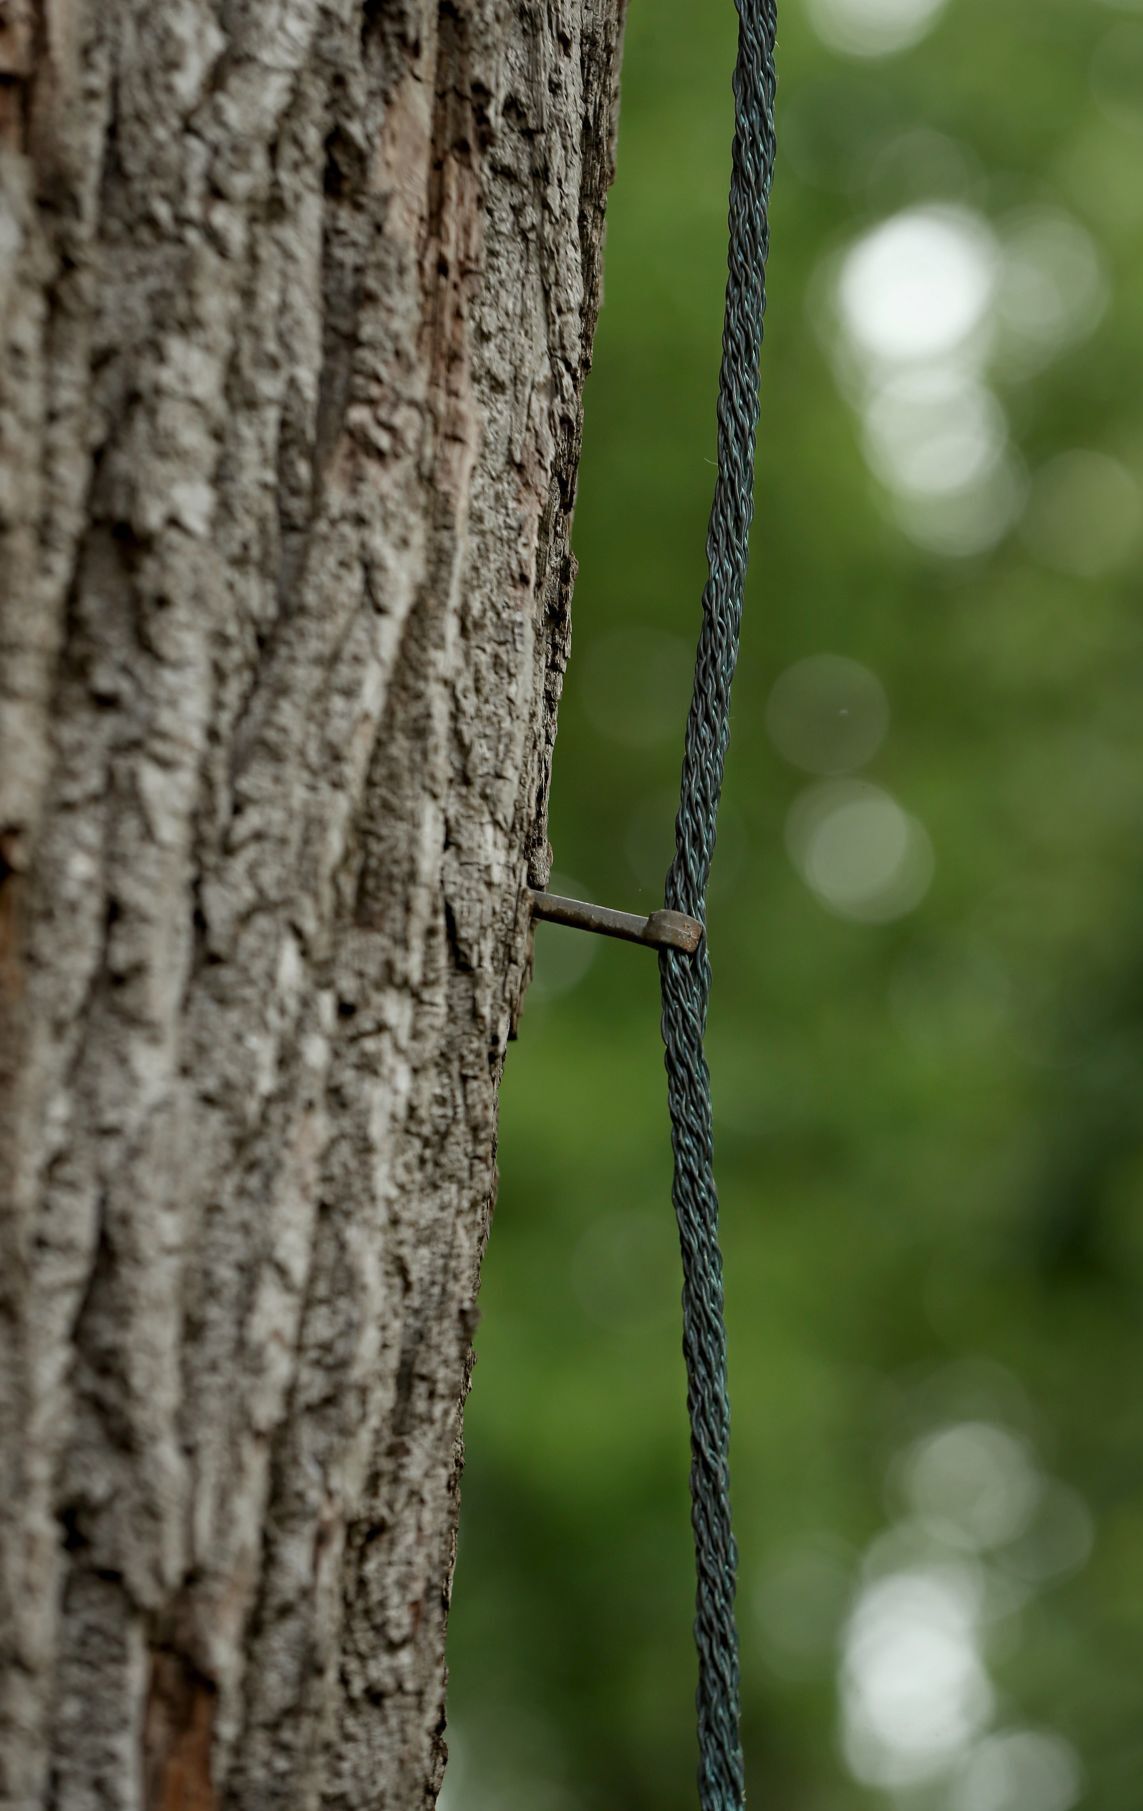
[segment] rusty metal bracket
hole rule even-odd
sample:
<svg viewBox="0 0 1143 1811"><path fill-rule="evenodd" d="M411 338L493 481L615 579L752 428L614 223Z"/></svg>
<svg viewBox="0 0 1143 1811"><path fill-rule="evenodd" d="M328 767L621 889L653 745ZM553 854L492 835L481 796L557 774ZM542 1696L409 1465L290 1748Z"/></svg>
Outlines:
<svg viewBox="0 0 1143 1811"><path fill-rule="evenodd" d="M632 914L545 892L529 891L534 918L657 948L675 948L691 955L698 949L704 934L704 927L699 921L679 912L662 908L646 916Z"/></svg>

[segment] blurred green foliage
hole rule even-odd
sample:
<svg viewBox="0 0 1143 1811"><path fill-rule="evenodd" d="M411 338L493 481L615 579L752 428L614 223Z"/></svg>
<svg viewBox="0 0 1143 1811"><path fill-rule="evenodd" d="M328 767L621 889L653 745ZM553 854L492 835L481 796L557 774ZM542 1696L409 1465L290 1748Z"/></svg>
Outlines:
<svg viewBox="0 0 1143 1811"><path fill-rule="evenodd" d="M800 1811L896 1805L927 1811L1137 1811L1143 1765L1143 1409L1136 1375L1143 1295L1143 646L1137 537L1143 453L1143 11L1089 0L954 0L896 55L849 55L813 29L830 11L821 0L781 19L779 137L753 556L710 928L716 982L710 1036L728 1293L747 1771L752 1803ZM695 1800L686 1422L655 960L638 950L540 926L536 974L503 1090L501 1197L485 1272L451 1639L452 1811L689 1811ZM649 911L668 863L710 495L725 237L733 9L685 0L632 0L625 62L619 158L575 535L581 570L556 765L551 827L562 890ZM981 545L940 549L862 453L871 379L848 368L832 303L846 251L888 219L948 205L1002 249L1015 221L1062 218L1100 276L1084 320L1035 338L1035 307L971 358L1007 423L1007 518ZM820 781L786 761L768 733L767 699L795 661L840 654L875 673L889 699L889 732L859 774L924 828L934 865L924 896L878 921L830 908L788 854L790 808Z"/></svg>

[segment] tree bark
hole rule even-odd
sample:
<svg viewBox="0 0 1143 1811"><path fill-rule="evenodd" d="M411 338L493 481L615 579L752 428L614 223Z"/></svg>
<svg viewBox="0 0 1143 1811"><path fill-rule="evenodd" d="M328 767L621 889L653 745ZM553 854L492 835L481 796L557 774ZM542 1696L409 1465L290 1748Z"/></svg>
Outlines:
<svg viewBox="0 0 1143 1811"><path fill-rule="evenodd" d="M5 1207L0 1242L0 1804L65 1808L423 1807L434 1804L443 1769L444 1644L474 1301L494 1186L497 1081L530 961L525 886L547 879L546 798L574 575L568 540L613 151L620 0L7 0L0 8L0 1161Z"/></svg>

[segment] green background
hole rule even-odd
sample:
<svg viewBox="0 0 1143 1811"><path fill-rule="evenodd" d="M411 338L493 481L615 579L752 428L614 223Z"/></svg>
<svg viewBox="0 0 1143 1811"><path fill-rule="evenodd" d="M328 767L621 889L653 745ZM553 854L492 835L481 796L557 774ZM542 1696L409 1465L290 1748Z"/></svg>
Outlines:
<svg viewBox="0 0 1143 1811"><path fill-rule="evenodd" d="M1143 1416L1139 1376L1143 1234L1143 725L1136 505L1143 451L1143 11L1092 0L952 0L913 45L887 56L848 55L790 3L781 20L779 134L752 561L710 921L714 984L710 1037L728 1296L748 1794L754 1806L810 1811L899 1806L924 1811L1138 1811L1143 1773ZM696 1803L686 1429L656 966L649 953L540 926L536 970L502 1095L501 1190L483 1284L451 1638L449 1811L683 1811ZM650 911L668 861L711 487L735 25L727 0L632 0L625 57L618 166L575 536L581 567L551 806L557 882L584 897ZM971 356L1008 420L1011 525L986 548L943 552L903 527L900 503L862 456L861 379L844 373L832 297L845 251L901 211L937 205L990 230L994 247L1031 208L1067 218L1099 259L1103 304L1032 357L1016 332ZM816 779L784 758L767 731L767 698L792 663L827 653L862 663L888 696L889 732L859 773L925 826L934 865L924 896L885 923L840 914L814 893L787 854L787 814ZM865 1687L881 1722L872 1762L859 1743Z"/></svg>

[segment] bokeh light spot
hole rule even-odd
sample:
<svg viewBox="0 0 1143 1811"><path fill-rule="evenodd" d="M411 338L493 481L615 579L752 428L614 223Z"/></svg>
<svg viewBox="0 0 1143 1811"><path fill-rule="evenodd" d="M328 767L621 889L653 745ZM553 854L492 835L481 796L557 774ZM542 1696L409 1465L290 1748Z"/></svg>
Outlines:
<svg viewBox="0 0 1143 1811"><path fill-rule="evenodd" d="M938 497L967 489L993 476L1007 443L1007 426L1003 409L991 391L962 368L950 365L907 370L890 378L873 392L864 410L864 448L870 468L891 488L907 496Z"/></svg>
<svg viewBox="0 0 1143 1811"><path fill-rule="evenodd" d="M933 873L933 855L927 832L887 792L867 782L829 781L808 789L794 802L787 820L786 842L794 866L819 900L838 916L871 923L892 921L914 909L927 892Z"/></svg>
<svg viewBox="0 0 1143 1811"><path fill-rule="evenodd" d="M1045 565L1075 577L1100 578L1123 566L1136 551L1143 522L1143 506L1137 481L1120 462L1100 451L1076 449L1058 455L1035 474L1021 530L1030 552Z"/></svg>
<svg viewBox="0 0 1143 1811"><path fill-rule="evenodd" d="M951 1565L897 1572L869 1584L861 1594L845 1633L841 1676L844 1746L848 1763L859 1780L874 1786L899 1787L938 1777L986 1727L994 1698L981 1656L978 1625L979 1596L973 1574Z"/></svg>
<svg viewBox="0 0 1143 1811"><path fill-rule="evenodd" d="M916 44L932 29L948 0L809 0L809 17L822 41L832 48L854 56L877 57L892 54Z"/></svg>
<svg viewBox="0 0 1143 1811"><path fill-rule="evenodd" d="M1035 1515L1019 1539L1006 1549L1001 1557L1006 1571L1022 1583L1035 1586L1048 1584L1079 1571L1090 1559L1095 1537L1093 1519L1086 1503L1075 1489L1057 1480L1048 1480Z"/></svg>
<svg viewBox="0 0 1143 1811"><path fill-rule="evenodd" d="M849 773L868 762L883 742L889 726L889 706L882 683L870 669L847 657L824 654L804 658L786 669L772 687L766 710L766 727L776 749L789 763L815 774Z"/></svg>
<svg viewBox="0 0 1143 1811"><path fill-rule="evenodd" d="M1003 252L997 288L996 305L1005 362L1023 372L1035 370L1062 347L1087 337L1099 323L1108 302L1108 283L1098 245L1080 223L1061 210L1040 208L1021 212L1009 218L1002 230Z"/></svg>
<svg viewBox="0 0 1143 1811"><path fill-rule="evenodd" d="M1002 1428L985 1422L967 1422L938 1430L917 1442L907 1455L903 1467L904 1491L914 1511L947 1543L973 1551L990 1549L1013 1539L1026 1528L1040 1499L1043 1481L1027 1443Z"/></svg>
<svg viewBox="0 0 1143 1811"><path fill-rule="evenodd" d="M950 1811L1069 1811L1079 1798L1082 1788L1082 1772L1072 1745L1054 1733L1028 1730L1011 1730L989 1735L976 1746L953 1785L950 1797Z"/></svg>
<svg viewBox="0 0 1143 1811"><path fill-rule="evenodd" d="M865 186L868 203L889 215L909 205L922 205L936 202L955 203L965 200L981 181L981 167L965 142L927 126L914 126L883 143L871 161Z"/></svg>
<svg viewBox="0 0 1143 1811"><path fill-rule="evenodd" d="M1019 515L1026 489L1022 468L1012 456L1005 456L969 485L942 494L898 493L892 500L892 515L907 536L922 548L950 559L985 553L1003 539Z"/></svg>
<svg viewBox="0 0 1143 1811"><path fill-rule="evenodd" d="M929 363L958 354L985 323L993 296L996 262L995 240L981 217L964 208L930 206L904 210L876 227L853 246L842 263L838 287L838 303L843 330L857 353L890 366L911 362Z"/></svg>

